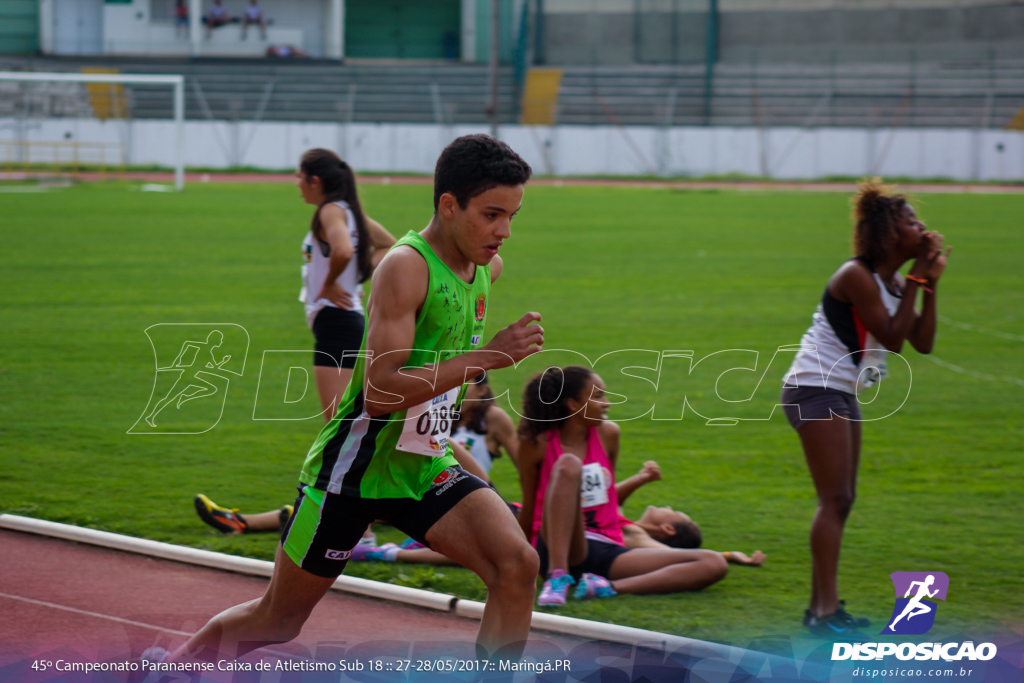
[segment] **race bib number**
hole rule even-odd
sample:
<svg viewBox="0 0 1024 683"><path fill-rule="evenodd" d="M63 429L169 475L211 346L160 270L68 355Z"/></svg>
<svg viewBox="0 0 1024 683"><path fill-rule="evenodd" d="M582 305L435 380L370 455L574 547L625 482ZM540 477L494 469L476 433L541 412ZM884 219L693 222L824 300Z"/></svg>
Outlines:
<svg viewBox="0 0 1024 683"><path fill-rule="evenodd" d="M607 489L608 483L605 476L605 469L598 463L589 463L582 466L581 489L581 508L587 508L594 507L608 503L609 499Z"/></svg>
<svg viewBox="0 0 1024 683"><path fill-rule="evenodd" d="M408 409L404 426L396 447L402 451L432 457L440 457L446 454L447 448L454 422L457 418L455 407L459 393L459 389L453 389Z"/></svg>
<svg viewBox="0 0 1024 683"><path fill-rule="evenodd" d="M872 348L865 351L863 355L862 364L862 368L858 376L856 390L858 394L862 391L887 378L888 374L887 369L887 359L888 351L883 349L876 349Z"/></svg>

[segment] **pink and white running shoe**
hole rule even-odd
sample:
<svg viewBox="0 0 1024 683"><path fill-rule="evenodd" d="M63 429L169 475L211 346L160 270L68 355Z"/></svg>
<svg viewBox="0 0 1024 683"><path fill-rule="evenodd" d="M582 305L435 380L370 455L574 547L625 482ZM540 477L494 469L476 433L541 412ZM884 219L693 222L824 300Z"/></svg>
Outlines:
<svg viewBox="0 0 1024 683"><path fill-rule="evenodd" d="M618 595L607 578L591 573L584 573L581 578L575 590L574 595L575 599L583 599L601 597L612 597Z"/></svg>
<svg viewBox="0 0 1024 683"><path fill-rule="evenodd" d="M538 606L564 606L566 603L568 590L569 586L574 585L575 581L572 576L559 569L555 569L550 574L548 578L544 583L537 602Z"/></svg>

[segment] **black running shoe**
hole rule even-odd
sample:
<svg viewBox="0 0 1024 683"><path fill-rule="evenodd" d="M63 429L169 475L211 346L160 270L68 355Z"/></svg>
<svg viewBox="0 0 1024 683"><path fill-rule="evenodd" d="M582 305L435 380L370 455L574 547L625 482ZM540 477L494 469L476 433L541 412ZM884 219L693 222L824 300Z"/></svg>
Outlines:
<svg viewBox="0 0 1024 683"><path fill-rule="evenodd" d="M854 619L844 610L840 609L833 613L818 618L809 612L805 613L804 624L813 635L835 640L867 641L868 637L856 628L853 623Z"/></svg>
<svg viewBox="0 0 1024 683"><path fill-rule="evenodd" d="M869 619L861 617L860 618L854 617L845 610L845 600L839 600L839 607L835 613L842 615L855 628L866 628L870 627L871 623Z"/></svg>

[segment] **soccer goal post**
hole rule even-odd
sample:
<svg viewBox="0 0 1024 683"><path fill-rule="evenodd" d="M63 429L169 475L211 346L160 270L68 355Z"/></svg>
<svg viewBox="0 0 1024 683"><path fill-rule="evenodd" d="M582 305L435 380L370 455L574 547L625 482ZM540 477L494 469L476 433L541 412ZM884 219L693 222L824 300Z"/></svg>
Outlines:
<svg viewBox="0 0 1024 683"><path fill-rule="evenodd" d="M0 88L6 84L54 84L58 86L79 84L97 86L107 85L109 89L119 89L123 85L141 85L168 86L173 89L173 160L175 171L175 189L182 190L184 186L184 75L152 75L109 73L56 73L34 72L0 72ZM14 121L23 123L15 125L20 136L24 137L24 120L31 116L68 116L73 107L53 106L51 96L23 92L20 99L5 92L0 99L10 103L23 102L21 107L14 106L11 112L0 111L0 120L9 116ZM87 115L93 118L125 118L128 107L120 103L121 98L109 97L97 98L92 92L86 92L84 96L89 104ZM8 143L25 159L31 159L31 151L25 138ZM55 157L60 153L59 145L68 143L54 142L44 143L54 147L53 153ZM79 149L90 143L79 143L74 148L76 156Z"/></svg>

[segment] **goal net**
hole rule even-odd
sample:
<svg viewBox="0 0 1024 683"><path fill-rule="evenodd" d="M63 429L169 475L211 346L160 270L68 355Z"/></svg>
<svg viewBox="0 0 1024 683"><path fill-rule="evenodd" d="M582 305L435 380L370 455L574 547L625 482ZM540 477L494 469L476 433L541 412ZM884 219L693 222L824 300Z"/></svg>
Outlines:
<svg viewBox="0 0 1024 683"><path fill-rule="evenodd" d="M123 173L126 165L138 162L173 166L176 190L184 188L184 77L180 75L147 75L110 73L97 68L87 73L0 72L0 179L45 178L104 178L111 174ZM161 102L166 114L139 126L132 115L139 95L151 102ZM151 97L155 91L163 96Z"/></svg>

